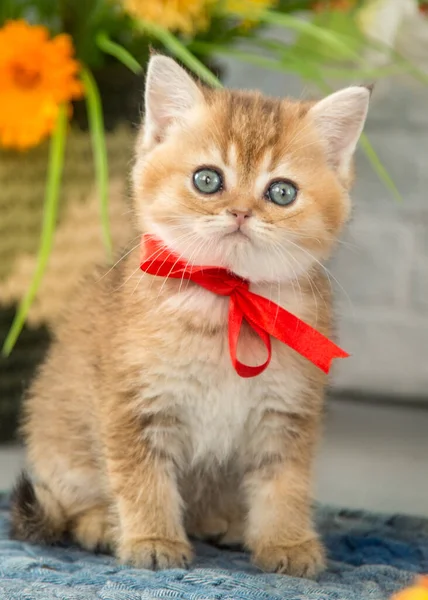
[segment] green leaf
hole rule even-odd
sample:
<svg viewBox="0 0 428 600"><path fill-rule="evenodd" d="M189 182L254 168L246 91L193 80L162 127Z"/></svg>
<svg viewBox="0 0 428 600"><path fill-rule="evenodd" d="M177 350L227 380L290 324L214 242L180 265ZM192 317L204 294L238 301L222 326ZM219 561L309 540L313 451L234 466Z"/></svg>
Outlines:
<svg viewBox="0 0 428 600"><path fill-rule="evenodd" d="M302 30L295 43L296 49L305 54L315 57L324 64L342 62L348 60L353 60L358 63L361 59L361 53L367 44L355 21L352 14L342 11L334 11L325 10L313 16L311 23L318 31L322 31L333 39L339 40L343 46L339 47L329 44L320 44L318 39L314 35L314 30L309 27L306 31Z"/></svg>
<svg viewBox="0 0 428 600"><path fill-rule="evenodd" d="M100 32L104 33L114 42L122 46L133 55L137 57L142 65L148 56L148 37L142 38L141 33L136 31L132 19L125 11L121 2L114 0L54 0L48 0L51 4L51 12L60 14L61 29L72 36L77 56L81 62L94 71L111 61L111 56L99 48L97 37Z"/></svg>
<svg viewBox="0 0 428 600"><path fill-rule="evenodd" d="M291 46L285 43L280 41L261 38L254 38L251 45L254 45L268 51L272 56L272 60L280 62L281 68L285 73L290 66L290 70L304 73L306 68L309 74L311 71L316 72L326 78L330 79L335 78L343 80L350 80L354 82L356 79L365 80L373 80L389 76L398 74L403 72L403 67L398 64L388 65L381 67L375 68L368 66L366 67L347 69L342 65L341 68L336 66L329 61L326 61L322 54L308 52L295 44ZM215 46L211 46L210 53L215 52ZM227 48L224 48L224 53L227 54Z"/></svg>
<svg viewBox="0 0 428 600"><path fill-rule="evenodd" d="M82 79L85 89L85 94L88 116L88 120L95 163L95 167L100 205L103 239L108 258L112 261L112 245L109 218L108 195L108 161L106 144L104 132L104 125L102 105L98 87L92 74L88 69L84 67L81 72Z"/></svg>
<svg viewBox="0 0 428 600"><path fill-rule="evenodd" d="M7 20L21 18L24 12L28 7L28 0L2 0L0 3L0 24Z"/></svg>
<svg viewBox="0 0 428 600"><path fill-rule="evenodd" d="M317 24L302 18L301 16L294 16L290 14L285 14L270 10L262 10L255 13L254 18L258 19L262 22L288 29L297 33L306 35L318 43L320 48L328 48L329 50L338 54L345 59L355 59L359 57L358 53L349 45L349 40L344 39L338 32L331 31L327 28L318 26ZM250 12L248 18L252 17Z"/></svg>
<svg viewBox="0 0 428 600"><path fill-rule="evenodd" d="M180 40L164 28L149 22L139 19L136 23L136 27L145 32L160 42L178 59L198 77L207 84L213 87L221 87L221 83L218 79L197 57L192 54Z"/></svg>
<svg viewBox="0 0 428 600"><path fill-rule="evenodd" d="M402 196L387 170L384 166L366 134L362 133L360 140L360 144L370 162L373 169L384 184L391 192L397 201L402 202Z"/></svg>
<svg viewBox="0 0 428 600"><path fill-rule="evenodd" d="M58 115L55 127L50 144L47 181L45 193L42 229L36 267L29 289L21 302L4 343L2 350L3 354L8 356L12 350L24 325L30 307L37 293L49 260L52 247L57 217L57 213L60 191L60 185L63 171L65 144L68 119L67 118L67 106L61 106Z"/></svg>
<svg viewBox="0 0 428 600"><path fill-rule="evenodd" d="M202 42L195 42L191 44L190 48L202 54L210 54L214 53L230 56L244 62L251 64L258 67L280 72L294 72L300 75L307 80L311 80L318 81L320 74L315 67L304 61L299 61L287 60L286 63L276 58L272 58L249 52L245 50L227 47L220 47L214 44L206 44Z"/></svg>
<svg viewBox="0 0 428 600"><path fill-rule="evenodd" d="M97 34L96 39L97 44L102 51L115 57L120 62L136 74L140 74L143 70L142 67L136 59L122 46L112 41L104 31Z"/></svg>

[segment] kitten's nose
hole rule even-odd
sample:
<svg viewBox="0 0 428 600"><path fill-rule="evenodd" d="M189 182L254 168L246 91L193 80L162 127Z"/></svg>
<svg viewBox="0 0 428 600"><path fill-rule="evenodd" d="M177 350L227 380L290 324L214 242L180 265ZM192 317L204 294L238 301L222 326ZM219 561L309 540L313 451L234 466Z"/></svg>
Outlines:
<svg viewBox="0 0 428 600"><path fill-rule="evenodd" d="M233 216L236 220L236 224L240 227L244 222L247 219L252 216L252 212L249 208L248 210L236 209L232 208L227 210L228 213Z"/></svg>

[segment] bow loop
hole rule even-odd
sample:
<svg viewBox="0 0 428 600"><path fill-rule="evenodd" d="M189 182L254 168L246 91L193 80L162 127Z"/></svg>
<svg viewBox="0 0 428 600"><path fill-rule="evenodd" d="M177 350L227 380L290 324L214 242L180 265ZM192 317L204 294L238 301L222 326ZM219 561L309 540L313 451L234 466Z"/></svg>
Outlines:
<svg viewBox="0 0 428 600"><path fill-rule="evenodd" d="M349 355L312 327L291 313L266 298L250 292L248 281L222 268L190 266L174 254L155 237L146 235L142 239L142 254L141 269L150 274L156 276L189 280L218 295L230 297L229 320L229 345L232 363L240 377L253 377L264 371L269 365L271 358L271 336L276 338L309 360L327 374L334 358L344 358ZM254 367L243 364L237 358L237 346L242 326L244 321L262 341L268 351L265 363Z"/></svg>

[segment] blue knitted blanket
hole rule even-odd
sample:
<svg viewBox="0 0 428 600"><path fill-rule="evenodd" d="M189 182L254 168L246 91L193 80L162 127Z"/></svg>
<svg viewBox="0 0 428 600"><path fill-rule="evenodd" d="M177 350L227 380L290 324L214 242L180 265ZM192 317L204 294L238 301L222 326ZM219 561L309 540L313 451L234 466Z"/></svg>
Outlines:
<svg viewBox="0 0 428 600"><path fill-rule="evenodd" d="M189 571L173 570L155 573L119 566L111 556L90 554L72 546L56 547L33 546L8 539L8 498L0 495L0 600L153 600L280 600L382 600L411 582L415 573L428 573L428 520L401 516L379 516L360 512L318 508L317 513L318 525L329 551L329 569L315 581L302 580L281 575L264 574L251 565L245 553L220 550L205 544L196 544L197 559Z"/></svg>

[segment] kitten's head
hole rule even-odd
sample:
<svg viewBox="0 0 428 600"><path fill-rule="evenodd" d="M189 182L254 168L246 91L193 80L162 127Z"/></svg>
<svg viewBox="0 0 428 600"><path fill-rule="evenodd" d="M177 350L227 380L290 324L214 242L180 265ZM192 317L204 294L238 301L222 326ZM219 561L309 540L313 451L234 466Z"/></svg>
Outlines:
<svg viewBox="0 0 428 600"><path fill-rule="evenodd" d="M148 67L145 102L145 121L137 146L137 158L134 170L134 187L137 217L141 230L156 235L189 264L221 266L253 281L284 281L309 270L315 263L328 257L337 236L349 213L350 204L348 190L351 181L352 157L367 114L370 92L366 87L348 87L316 103L267 98L259 93L208 89L199 85L171 59L163 56L153 56Z"/></svg>

